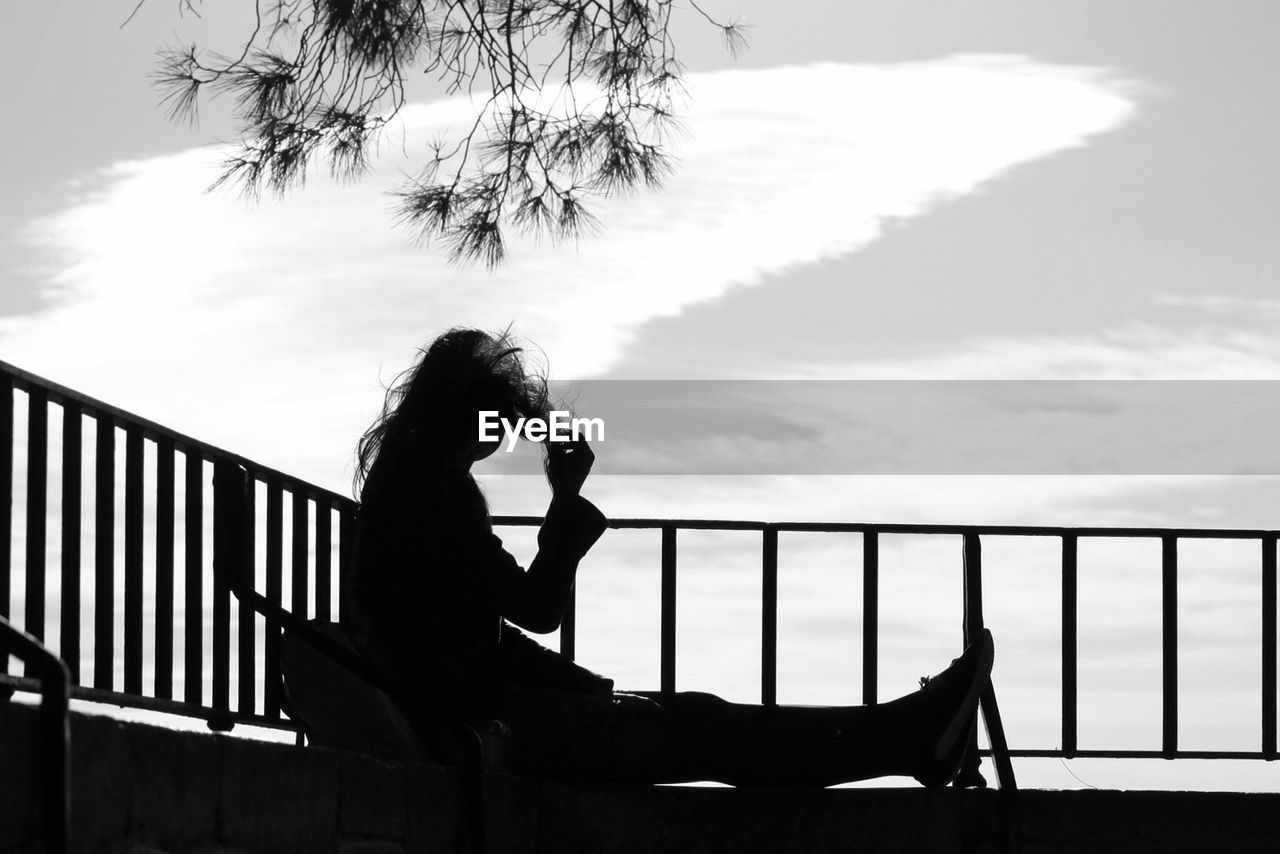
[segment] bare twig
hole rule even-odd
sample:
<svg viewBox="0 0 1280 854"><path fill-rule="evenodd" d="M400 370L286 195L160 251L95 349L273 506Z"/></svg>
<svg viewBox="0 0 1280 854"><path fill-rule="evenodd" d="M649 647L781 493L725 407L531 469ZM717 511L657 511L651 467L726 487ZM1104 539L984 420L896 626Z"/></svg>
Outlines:
<svg viewBox="0 0 1280 854"><path fill-rule="evenodd" d="M225 163L218 184L237 183L251 196L266 188L280 193L304 183L308 164L320 155L336 178L354 179L366 172L370 147L405 104L405 80L410 67L435 76L448 93L487 91L469 131L432 144L426 167L398 193L401 219L427 240L441 239L453 260L498 265L505 254L504 225L555 240L574 239L597 225L586 206L590 198L660 186L672 169L665 145L678 124L673 98L683 78L670 34L674 0L271 0L255 0L255 26L235 56L207 56L194 46L164 51L154 76L170 119L194 121L203 88L211 85L234 96L244 141ZM735 55L747 45L742 23L717 21L695 1L692 8L721 32L728 50ZM552 58L535 69L529 59L534 55ZM178 0L181 9L198 13L191 0Z"/></svg>

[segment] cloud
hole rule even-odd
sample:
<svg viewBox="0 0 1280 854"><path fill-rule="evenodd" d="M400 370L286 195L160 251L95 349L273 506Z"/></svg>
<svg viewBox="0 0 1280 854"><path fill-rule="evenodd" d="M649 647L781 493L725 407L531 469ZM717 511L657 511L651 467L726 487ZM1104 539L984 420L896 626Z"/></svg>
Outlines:
<svg viewBox="0 0 1280 854"><path fill-rule="evenodd" d="M1274 334L1230 328L1219 324L1176 330L1145 324L1131 324L1091 334L1048 336L980 336L917 357L791 366L796 378L825 379L1120 380L1280 380L1280 342Z"/></svg>
<svg viewBox="0 0 1280 854"><path fill-rule="evenodd" d="M46 287L56 307L0 326L5 356L26 368L310 477L333 483L380 395L377 383L408 363L415 347L449 325L505 326L508 322L544 348L559 378L600 373L619 357L641 323L760 282L764 276L860 249L893 223L924 215L947 199L978 191L1014 166L1062 152L1123 124L1136 110L1131 85L1100 69L1042 64L1023 57L959 56L896 66L819 65L717 73L691 77L690 137L676 150L680 166L665 191L600 206L607 232L576 247L514 242L508 266L496 273L446 267L438 250L423 251L394 227L388 191L414 164L426 141L462 116L458 102L413 106L404 113L403 138L388 139L372 176L353 187L316 175L304 191L249 207L229 193L205 194L219 151L210 148L115 164L100 173L73 207L31 225L27 236L55 261Z"/></svg>
<svg viewBox="0 0 1280 854"><path fill-rule="evenodd" d="M1152 296L1152 302L1159 306L1190 311L1202 316L1226 317L1237 321L1260 320L1273 321L1280 317L1280 299L1268 298L1250 298L1220 294L1196 295L1162 294Z"/></svg>

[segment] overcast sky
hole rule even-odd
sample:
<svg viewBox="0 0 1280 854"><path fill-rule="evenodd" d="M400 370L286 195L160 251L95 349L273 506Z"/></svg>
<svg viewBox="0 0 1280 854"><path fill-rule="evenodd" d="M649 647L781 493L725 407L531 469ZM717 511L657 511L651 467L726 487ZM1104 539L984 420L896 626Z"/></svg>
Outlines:
<svg viewBox="0 0 1280 854"><path fill-rule="evenodd" d="M455 269L393 225L389 193L430 136L456 122L457 111L429 100L412 108L371 178L352 188L315 180L306 192L248 209L233 193L200 194L214 176L210 143L234 137L224 104L210 103L198 131L168 126L145 79L156 47L197 38L213 47L231 45L238 21L180 19L168 3L149 3L126 29L116 29L129 3L24 4L6 33L0 115L4 131L0 345L17 364L330 484L346 481L350 439L367 420L379 388L433 333L454 324L514 327L544 350L557 378L1274 378L1280 361L1273 335L1280 304L1271 293L1279 251L1270 235L1280 167L1268 154L1280 133L1269 98L1278 65L1264 43L1277 15L1273 4L972 2L959 4L813 2L796 7L725 0L725 15L742 14L753 24L751 50L734 62L709 28L689 25L679 33L693 91L679 167L665 192L600 206L608 233L575 248L516 245L504 270ZM301 444L291 434L303 425L323 435Z"/></svg>
<svg viewBox="0 0 1280 854"><path fill-rule="evenodd" d="M752 23L750 51L734 61L711 30L691 20L678 34L692 94L677 169L662 192L600 205L606 232L574 248L516 243L501 271L456 268L397 228L388 195L433 135L456 124L465 108L423 85L367 180L343 187L318 177L302 192L249 207L232 193L202 193L216 175L217 143L235 138L224 104L208 104L198 129L167 125L146 80L157 46L196 39L215 47L233 44L242 18L180 19L172 2L152 1L122 30L133 1L19 3L0 34L0 359L346 493L354 441L377 409L384 383L434 334L454 324L513 328L542 349L556 379L1280 379L1280 243L1275 240L1280 114L1275 109L1280 9L1274 2L969 0L965 3L711 0L715 13ZM1275 527L1280 495L1274 479L1230 477L770 478L600 478L595 494L613 515L1010 522L1197 524ZM536 512L545 493L527 478L493 478L488 488L495 512Z"/></svg>

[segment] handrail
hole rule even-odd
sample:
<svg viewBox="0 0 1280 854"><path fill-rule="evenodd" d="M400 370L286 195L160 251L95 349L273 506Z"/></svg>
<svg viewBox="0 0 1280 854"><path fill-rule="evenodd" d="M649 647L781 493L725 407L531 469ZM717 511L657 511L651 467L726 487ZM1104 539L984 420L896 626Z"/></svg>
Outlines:
<svg viewBox="0 0 1280 854"><path fill-rule="evenodd" d="M12 655L23 661L38 681L41 700L39 719L39 739L41 760L39 764L42 828L45 850L53 854L64 854L68 849L70 806L69 700L70 692L70 675L64 663L34 638L11 625L8 620L0 615L0 654Z"/></svg>
<svg viewBox="0 0 1280 854"><path fill-rule="evenodd" d="M1060 537L1068 535L1095 538L1158 538L1173 534L1186 539L1256 539L1269 536L1280 536L1280 529L1135 527L909 523L867 522L819 522L630 517L609 519L609 527L617 529L658 529L669 527L687 530L808 532L813 533L867 533L913 535L938 535L961 536L968 534L999 536ZM526 515L493 515L492 522L496 525L521 526L541 525L542 517Z"/></svg>
<svg viewBox="0 0 1280 854"><path fill-rule="evenodd" d="M95 418L99 413L117 423L138 428L142 437L154 441L172 442L179 447L197 452L203 460L212 462L218 459L231 460L251 470L261 480L303 485L308 489L311 497L327 499L341 505L353 507L356 503L351 497L307 482L297 477L175 430L143 417L43 378L0 360L0 376L7 376L17 389L26 391L34 387L44 392L49 402L74 404L85 414Z"/></svg>

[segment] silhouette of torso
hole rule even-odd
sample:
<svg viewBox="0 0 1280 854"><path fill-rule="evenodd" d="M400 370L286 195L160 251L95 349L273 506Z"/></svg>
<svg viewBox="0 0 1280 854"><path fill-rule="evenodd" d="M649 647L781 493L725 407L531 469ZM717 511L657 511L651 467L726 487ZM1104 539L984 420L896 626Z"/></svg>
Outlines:
<svg viewBox="0 0 1280 854"><path fill-rule="evenodd" d="M377 465L362 492L350 593L342 621L376 661L413 692L421 692L464 717L479 720L501 717L502 694L498 652L503 622L496 603L523 570L494 535L483 496L469 472L411 471L405 466Z"/></svg>

